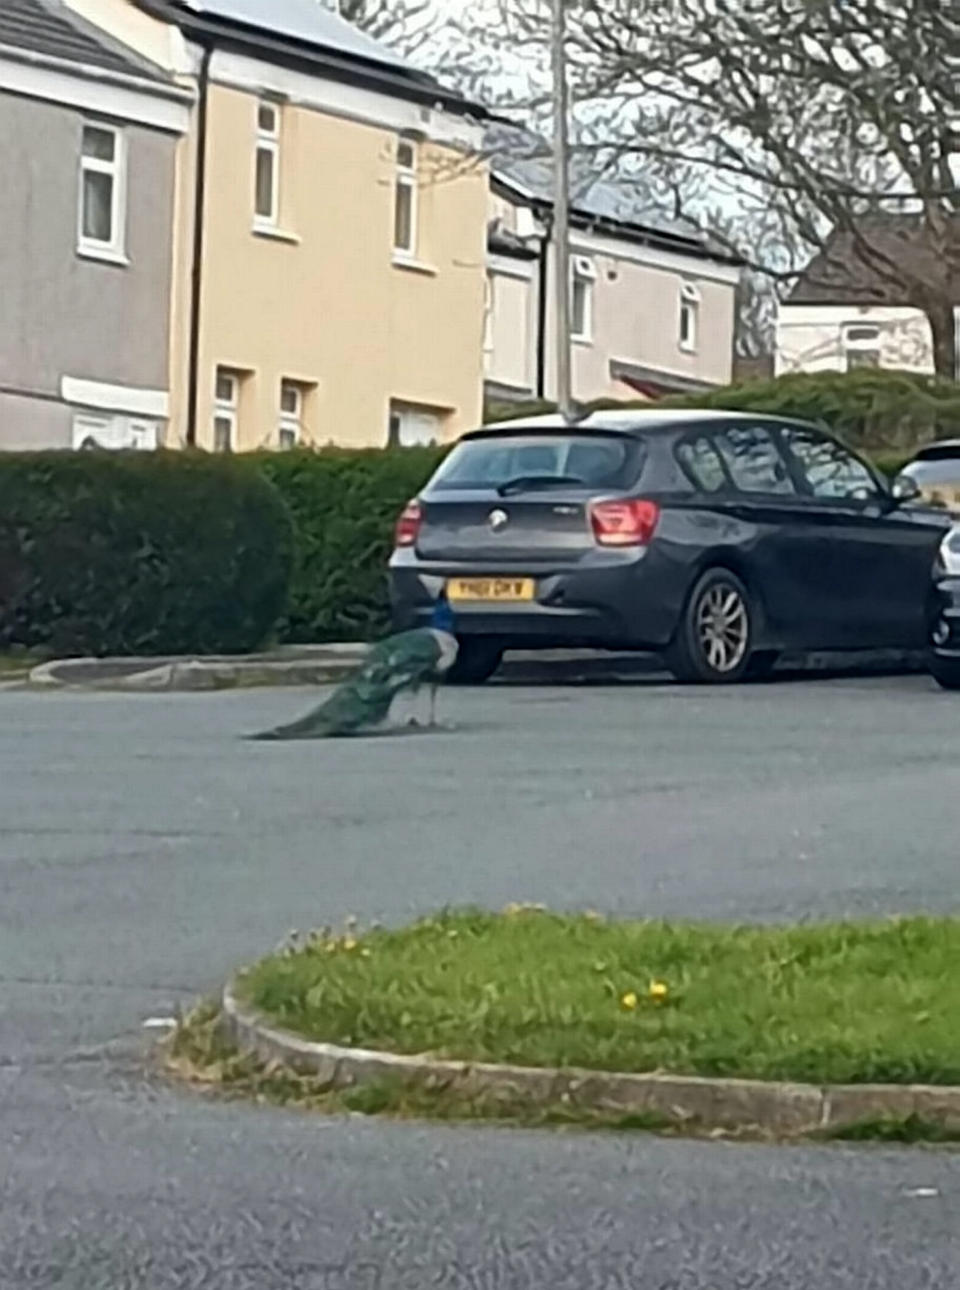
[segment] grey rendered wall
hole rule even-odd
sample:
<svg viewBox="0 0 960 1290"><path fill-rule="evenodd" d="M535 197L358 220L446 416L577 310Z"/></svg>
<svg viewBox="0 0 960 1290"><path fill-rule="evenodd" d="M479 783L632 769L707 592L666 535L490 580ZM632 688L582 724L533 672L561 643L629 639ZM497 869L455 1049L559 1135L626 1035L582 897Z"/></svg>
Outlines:
<svg viewBox="0 0 960 1290"><path fill-rule="evenodd" d="M61 376L165 390L168 384L168 346L175 151L175 136L127 124L128 158L126 245L129 267L78 258L76 250L79 161L83 113L64 106L0 93L0 336L0 393L33 392L59 398ZM23 435L9 420L17 413L19 401L0 403L0 446ZM31 404L31 425L51 425L50 413Z"/></svg>
<svg viewBox="0 0 960 1290"><path fill-rule="evenodd" d="M21 451L72 447L72 415L70 409L61 402L47 398L21 396L0 391L0 451Z"/></svg>

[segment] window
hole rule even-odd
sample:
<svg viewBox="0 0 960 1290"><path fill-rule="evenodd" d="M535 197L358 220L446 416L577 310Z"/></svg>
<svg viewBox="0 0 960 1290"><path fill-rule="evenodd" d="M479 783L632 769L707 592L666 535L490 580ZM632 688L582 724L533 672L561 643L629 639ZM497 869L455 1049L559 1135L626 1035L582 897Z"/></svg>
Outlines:
<svg viewBox="0 0 960 1290"><path fill-rule="evenodd" d="M394 220L394 250L398 255L412 257L417 253L417 156L415 144L408 140L401 139L397 145L396 166Z"/></svg>
<svg viewBox="0 0 960 1290"><path fill-rule="evenodd" d="M682 283L680 290L679 347L685 351L692 352L697 349L698 341L700 295L699 290L691 283Z"/></svg>
<svg viewBox="0 0 960 1290"><path fill-rule="evenodd" d="M487 274L485 281L483 346L484 354L490 355L494 349L494 321L495 299L495 277L491 274Z"/></svg>
<svg viewBox="0 0 960 1290"><path fill-rule="evenodd" d="M441 441L442 421L442 414L429 408L392 401L390 405L388 433L388 445L404 447L437 444Z"/></svg>
<svg viewBox="0 0 960 1290"><path fill-rule="evenodd" d="M875 325L847 325L844 330L843 337L847 371L865 367L880 367L880 328Z"/></svg>
<svg viewBox="0 0 960 1290"><path fill-rule="evenodd" d="M876 500L880 490L869 468L832 439L801 428L786 426L781 432L786 445L813 497L826 500Z"/></svg>
<svg viewBox="0 0 960 1290"><path fill-rule="evenodd" d="M213 425L213 447L215 452L224 453L233 451L237 441L240 379L237 373L225 368L216 368L215 399Z"/></svg>
<svg viewBox="0 0 960 1290"><path fill-rule="evenodd" d="M287 450L295 448L301 443L303 434L303 410L304 394L303 387L296 382L285 380L281 382L280 394L279 443L281 448Z"/></svg>
<svg viewBox="0 0 960 1290"><path fill-rule="evenodd" d="M275 228L279 217L279 177L281 110L278 104L267 101L260 101L257 106L257 135L255 165L255 224Z"/></svg>
<svg viewBox="0 0 960 1290"><path fill-rule="evenodd" d="M437 490L490 489L523 477L574 477L592 488L617 489L629 486L638 479L646 450L642 441L625 436L554 434L545 432L537 435L504 434L463 441L448 455L430 485Z"/></svg>
<svg viewBox="0 0 960 1290"><path fill-rule="evenodd" d="M104 125L85 124L82 133L81 166L78 226L78 248L82 253L117 258L122 257L124 248L125 198L125 137L121 131Z"/></svg>
<svg viewBox="0 0 960 1290"><path fill-rule="evenodd" d="M779 449L771 433L764 425L731 425L713 434L713 442L737 489L746 493L783 495L794 493L794 488Z"/></svg>
<svg viewBox="0 0 960 1290"><path fill-rule="evenodd" d="M593 294L596 272L593 262L588 257L578 256L574 258L572 273L571 316L570 322L571 338L582 342L591 340L593 328Z"/></svg>
<svg viewBox="0 0 960 1290"><path fill-rule="evenodd" d="M728 479L721 460L711 442L703 436L680 442L676 450L676 456L685 472L700 491L707 493L716 493L728 486Z"/></svg>

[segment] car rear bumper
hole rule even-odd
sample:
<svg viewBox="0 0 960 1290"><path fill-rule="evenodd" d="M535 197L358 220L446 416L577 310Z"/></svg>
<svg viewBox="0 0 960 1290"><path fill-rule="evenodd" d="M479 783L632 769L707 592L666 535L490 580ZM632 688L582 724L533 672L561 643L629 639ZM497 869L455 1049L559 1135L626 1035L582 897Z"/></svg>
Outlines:
<svg viewBox="0 0 960 1290"><path fill-rule="evenodd" d="M939 657L960 660L960 576L942 576L937 578L935 584L930 617L930 642L933 653Z"/></svg>
<svg viewBox="0 0 960 1290"><path fill-rule="evenodd" d="M533 576L536 586L534 601L504 604L456 603L457 635L494 636L515 647L538 648L562 647L659 649L672 639L685 595L684 578L649 550L610 550L599 551L573 567L527 568L523 569L425 562L408 550L396 552L390 566L390 591L394 624L399 631L428 623L433 605L451 577Z"/></svg>

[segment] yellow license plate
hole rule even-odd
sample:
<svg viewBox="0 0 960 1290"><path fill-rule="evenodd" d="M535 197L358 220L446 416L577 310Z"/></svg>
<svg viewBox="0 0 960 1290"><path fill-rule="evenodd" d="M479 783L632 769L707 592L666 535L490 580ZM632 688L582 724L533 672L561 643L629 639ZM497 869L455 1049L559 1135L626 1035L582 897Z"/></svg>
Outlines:
<svg viewBox="0 0 960 1290"><path fill-rule="evenodd" d="M532 578L492 577L473 577L471 578L455 578L448 581L447 588L448 599L452 602L487 602L506 603L529 602L535 598L535 584Z"/></svg>

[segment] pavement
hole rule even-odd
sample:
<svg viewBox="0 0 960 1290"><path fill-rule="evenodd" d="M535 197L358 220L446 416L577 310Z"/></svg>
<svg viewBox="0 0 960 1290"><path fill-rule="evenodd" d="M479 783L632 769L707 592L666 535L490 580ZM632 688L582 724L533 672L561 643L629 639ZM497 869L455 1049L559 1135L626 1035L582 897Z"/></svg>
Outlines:
<svg viewBox="0 0 960 1290"><path fill-rule="evenodd" d="M194 694L0 693L0 1289L56 1286L74 1290L448 1288L503 1290L949 1290L960 1285L960 1157L949 1150L795 1146L780 1148L601 1134L535 1133L320 1117L218 1101L168 1085L149 1064L144 1021L169 1016L294 930L354 915L398 921L443 904L539 901L561 908L598 907L613 913L767 920L955 911L960 702L918 676L796 680L724 690L682 689L654 675L562 685L504 684L445 692L441 714L454 730L310 744L248 744L240 736L295 717L317 699L314 691L260 690Z"/></svg>

